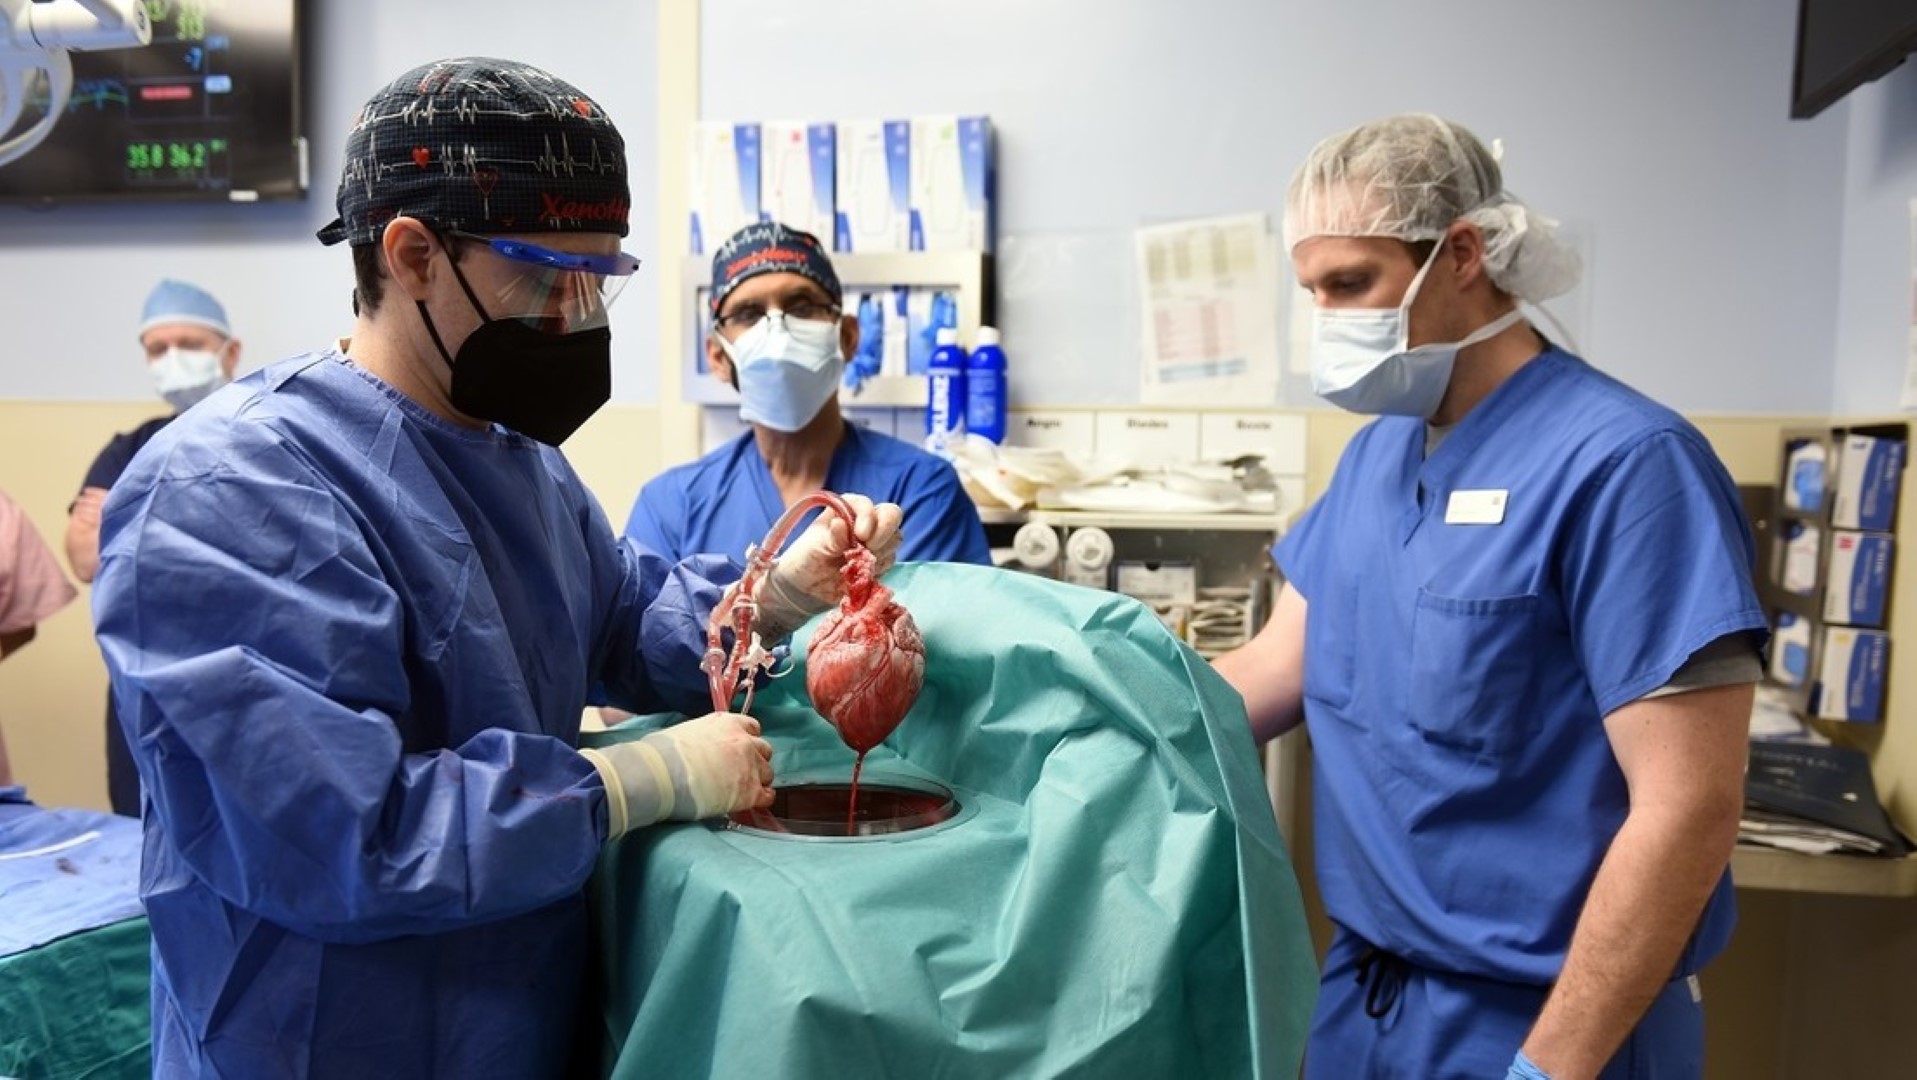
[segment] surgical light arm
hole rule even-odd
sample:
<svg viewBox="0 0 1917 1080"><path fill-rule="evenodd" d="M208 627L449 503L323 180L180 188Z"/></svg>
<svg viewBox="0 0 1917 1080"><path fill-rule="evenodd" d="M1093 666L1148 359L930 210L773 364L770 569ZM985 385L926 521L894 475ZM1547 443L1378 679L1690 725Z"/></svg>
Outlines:
<svg viewBox="0 0 1917 1080"><path fill-rule="evenodd" d="M135 0L0 0L0 119L0 136L11 131L24 112L31 74L45 71L50 95L44 116L24 131L0 143L0 167L19 159L45 139L63 115L74 83L68 51L96 51L143 46L151 41L151 24L144 2Z"/></svg>

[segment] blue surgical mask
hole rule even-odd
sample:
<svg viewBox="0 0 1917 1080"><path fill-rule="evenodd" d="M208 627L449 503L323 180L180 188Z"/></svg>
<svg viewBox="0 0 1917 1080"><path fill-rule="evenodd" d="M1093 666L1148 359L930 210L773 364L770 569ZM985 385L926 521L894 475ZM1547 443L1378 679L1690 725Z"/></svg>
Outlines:
<svg viewBox="0 0 1917 1080"><path fill-rule="evenodd" d="M1327 401L1354 413L1402 415L1430 419L1441 403L1458 354L1464 348L1495 336L1523 318L1516 308L1457 342L1427 344L1408 349L1409 310L1439 250L1436 246L1408 288L1401 305L1394 309L1320 308L1314 311L1311 357L1313 390Z"/></svg>
<svg viewBox="0 0 1917 1080"><path fill-rule="evenodd" d="M843 366L839 321L789 319L775 310L734 342L719 336L720 346L734 365L741 401L740 416L743 421L787 433L798 432L813 420L837 389Z"/></svg>
<svg viewBox="0 0 1917 1080"><path fill-rule="evenodd" d="M177 411L183 411L208 396L225 381L220 354L216 352L170 347L162 355L147 364L156 392Z"/></svg>

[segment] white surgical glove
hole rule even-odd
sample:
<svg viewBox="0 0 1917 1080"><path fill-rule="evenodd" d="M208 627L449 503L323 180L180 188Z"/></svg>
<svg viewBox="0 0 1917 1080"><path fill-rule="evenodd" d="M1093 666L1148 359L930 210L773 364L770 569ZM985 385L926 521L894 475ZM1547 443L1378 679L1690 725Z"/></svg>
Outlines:
<svg viewBox="0 0 1917 1080"><path fill-rule="evenodd" d="M843 570L846 554L855 538L875 555L874 578L882 576L894 563L901 538L902 511L895 503L874 504L864 495L846 494L840 496L854 512L856 520L849 536L843 519L834 511L822 511L809 527L779 555L775 568L760 585L758 627L763 639L773 643L786 637L809 618L837 604L844 594Z"/></svg>
<svg viewBox="0 0 1917 1080"><path fill-rule="evenodd" d="M608 794L609 838L664 820L693 821L772 803L772 748L760 735L759 721L739 713L715 713L659 730L637 740L579 751L597 768Z"/></svg>

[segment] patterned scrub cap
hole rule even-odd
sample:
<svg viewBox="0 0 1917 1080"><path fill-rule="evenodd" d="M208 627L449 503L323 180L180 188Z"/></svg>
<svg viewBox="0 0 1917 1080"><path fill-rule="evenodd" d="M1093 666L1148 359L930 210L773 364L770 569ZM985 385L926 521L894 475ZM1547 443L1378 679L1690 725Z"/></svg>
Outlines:
<svg viewBox="0 0 1917 1080"><path fill-rule="evenodd" d="M339 217L317 232L321 243L359 246L377 242L391 219L407 215L437 228L481 234L560 232L600 232L627 236L630 199L623 139L601 106L567 82L532 65L484 57L447 59L417 67L389 83L365 104L349 133L337 201Z"/></svg>
<svg viewBox="0 0 1917 1080"><path fill-rule="evenodd" d="M842 288L830 258L820 240L811 234L776 222L761 222L745 226L725 241L715 253L712 266L711 310L716 314L727 295L745 280L762 273L787 272L799 274L820 285L836 305L842 301Z"/></svg>

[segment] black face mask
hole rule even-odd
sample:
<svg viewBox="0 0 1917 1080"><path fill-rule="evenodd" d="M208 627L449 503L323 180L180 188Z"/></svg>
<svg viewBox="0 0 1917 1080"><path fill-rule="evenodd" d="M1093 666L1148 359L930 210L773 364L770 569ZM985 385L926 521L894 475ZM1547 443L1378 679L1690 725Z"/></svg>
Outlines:
<svg viewBox="0 0 1917 1080"><path fill-rule="evenodd" d="M451 371L451 403L459 412L503 426L556 448L610 399L610 329L605 327L552 335L515 320L490 319L454 262L453 273L484 322L461 343L456 358L447 353L422 300L416 303L428 330Z"/></svg>

